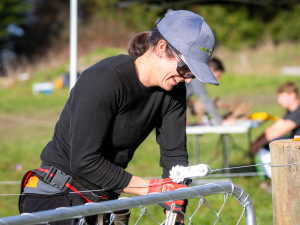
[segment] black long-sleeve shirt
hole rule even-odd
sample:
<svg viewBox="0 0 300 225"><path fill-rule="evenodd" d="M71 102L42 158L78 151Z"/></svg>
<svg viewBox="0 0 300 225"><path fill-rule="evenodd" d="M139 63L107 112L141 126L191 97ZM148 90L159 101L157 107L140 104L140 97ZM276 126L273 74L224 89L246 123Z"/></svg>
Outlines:
<svg viewBox="0 0 300 225"><path fill-rule="evenodd" d="M136 57L125 55L121 55L114 57L106 58L84 71L74 86L56 125L53 138L44 149L41 155L42 162L50 166L55 166L72 176L83 185L88 188L103 188L113 195L118 195L124 187L128 186L132 175L124 170L133 156L135 151L154 128L156 128L157 142L160 146L160 164L163 168L163 177L169 177L169 171L171 167L179 164L184 166L188 166L188 158L186 148L186 135L185 131L186 119L186 92L184 83L180 83L170 91L166 91L159 87L146 88L138 79L134 63Z"/></svg>

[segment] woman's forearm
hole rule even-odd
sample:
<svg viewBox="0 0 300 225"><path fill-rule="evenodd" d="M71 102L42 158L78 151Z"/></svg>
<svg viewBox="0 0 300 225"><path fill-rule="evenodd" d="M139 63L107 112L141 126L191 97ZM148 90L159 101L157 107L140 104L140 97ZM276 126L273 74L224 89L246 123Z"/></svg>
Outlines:
<svg viewBox="0 0 300 225"><path fill-rule="evenodd" d="M137 195L147 195L148 191L148 187L150 180L145 179L140 177L134 176L132 176L132 178L127 187L123 189L122 193Z"/></svg>

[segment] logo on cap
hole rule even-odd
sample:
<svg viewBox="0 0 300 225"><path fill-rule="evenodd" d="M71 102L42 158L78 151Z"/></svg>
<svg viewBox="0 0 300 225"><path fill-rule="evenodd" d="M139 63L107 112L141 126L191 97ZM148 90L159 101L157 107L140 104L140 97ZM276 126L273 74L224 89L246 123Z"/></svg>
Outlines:
<svg viewBox="0 0 300 225"><path fill-rule="evenodd" d="M206 52L210 55L212 55L213 51L213 49L209 49L202 47L200 47L200 50Z"/></svg>

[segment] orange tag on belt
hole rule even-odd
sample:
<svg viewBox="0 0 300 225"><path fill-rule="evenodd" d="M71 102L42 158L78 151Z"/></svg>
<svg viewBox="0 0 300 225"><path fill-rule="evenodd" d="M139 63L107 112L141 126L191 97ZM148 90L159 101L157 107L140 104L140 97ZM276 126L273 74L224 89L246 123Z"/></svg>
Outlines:
<svg viewBox="0 0 300 225"><path fill-rule="evenodd" d="M29 187L36 188L37 187L38 177L34 176L31 176L28 180L25 186L25 187Z"/></svg>

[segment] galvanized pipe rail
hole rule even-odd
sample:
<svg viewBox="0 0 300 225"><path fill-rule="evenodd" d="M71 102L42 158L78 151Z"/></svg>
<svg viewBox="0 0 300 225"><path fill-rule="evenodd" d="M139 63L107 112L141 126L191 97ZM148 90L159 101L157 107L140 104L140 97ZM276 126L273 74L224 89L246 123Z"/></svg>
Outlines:
<svg viewBox="0 0 300 225"><path fill-rule="evenodd" d="M74 218L82 218L80 217L119 211L124 209L135 208L157 204L163 202L170 201L173 199L187 199L223 193L227 193L231 195L235 196L245 210L246 225L256 225L256 220L255 211L251 200L249 196L242 187L240 187L230 182L225 182L223 183L216 183L190 187L163 193L154 193L149 195L126 198L122 198L105 202L97 203L88 203L84 205L69 207L63 207L51 210L32 213L24 213L20 215L8 217L0 218L0 225L15 225L40 224Z"/></svg>

